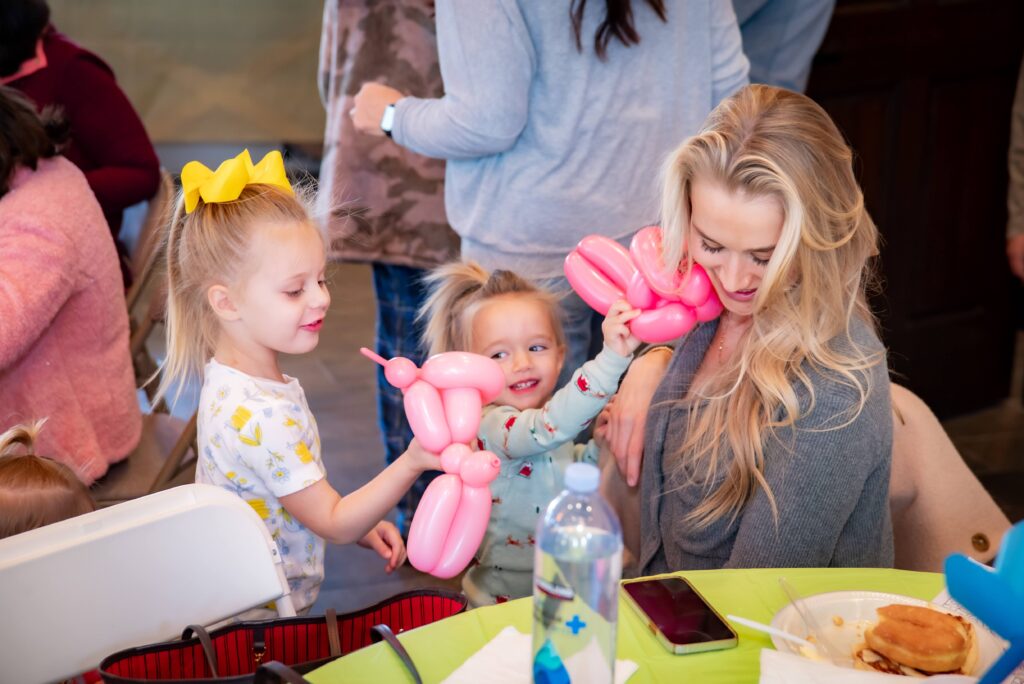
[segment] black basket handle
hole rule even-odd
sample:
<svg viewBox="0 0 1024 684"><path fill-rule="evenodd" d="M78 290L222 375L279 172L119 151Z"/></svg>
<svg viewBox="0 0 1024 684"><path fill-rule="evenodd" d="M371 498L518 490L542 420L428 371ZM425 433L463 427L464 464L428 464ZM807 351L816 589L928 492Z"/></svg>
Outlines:
<svg viewBox="0 0 1024 684"><path fill-rule="evenodd" d="M422 684L422 680L411 658L405 648L399 641L390 628L385 624L378 624L371 627L371 639L376 642L382 639L387 642L398 655L405 667L412 677L415 684Z"/></svg>
<svg viewBox="0 0 1024 684"><path fill-rule="evenodd" d="M270 661L259 666L255 672L253 682L255 684L279 684L279 682L285 682L288 684L309 684L308 680L289 667L278 661Z"/></svg>
<svg viewBox="0 0 1024 684"><path fill-rule="evenodd" d="M336 658L342 655L341 645L336 609L328 608L325 612L325 618L329 644L330 654L332 658Z"/></svg>
<svg viewBox="0 0 1024 684"><path fill-rule="evenodd" d="M202 625L193 624L187 626L183 631L182 636L182 640L190 639L193 633L197 636L200 642L213 678L218 678L218 671L216 655L211 638L208 632Z"/></svg>

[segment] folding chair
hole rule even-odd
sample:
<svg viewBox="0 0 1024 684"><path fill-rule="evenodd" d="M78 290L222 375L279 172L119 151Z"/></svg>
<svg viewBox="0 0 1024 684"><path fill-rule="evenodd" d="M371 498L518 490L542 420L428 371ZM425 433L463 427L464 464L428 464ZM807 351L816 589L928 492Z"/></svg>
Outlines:
<svg viewBox="0 0 1024 684"><path fill-rule="evenodd" d="M102 507L159 491L175 483L182 484L192 480L198 451L196 443L197 433L197 410L186 421L171 415L165 402L161 400L152 406L151 412L143 416L143 426L140 442L124 461L113 465L105 476L92 486L91 492L98 505ZM152 405L155 382L146 384L157 370L157 365L150 355L146 343L155 326L155 321L151 321L133 332L130 347L136 370L137 385L143 386Z"/></svg>
<svg viewBox="0 0 1024 684"><path fill-rule="evenodd" d="M279 552L264 523L246 502L216 486L192 484L164 491L0 540L0 585L3 596L3 618L0 622L0 660L4 682L46 682L63 680L96 667L105 656L130 646L176 638L185 624L209 625L274 600L280 616L295 616Z"/></svg>
<svg viewBox="0 0 1024 684"><path fill-rule="evenodd" d="M893 384L894 434L893 458L890 482L890 509L892 514L896 568L942 573L944 558L953 553L962 553L980 562L989 562L994 558L1003 537L1010 528L1009 520L968 467L934 414L921 399L904 387Z"/></svg>
<svg viewBox="0 0 1024 684"><path fill-rule="evenodd" d="M133 277L133 284L127 294L127 303L130 312L142 297L147 286L147 281L159 259L159 248L163 241L163 237L172 215L175 196L175 185L171 174L161 167L159 187L155 195L150 199L134 250L130 256L130 265Z"/></svg>

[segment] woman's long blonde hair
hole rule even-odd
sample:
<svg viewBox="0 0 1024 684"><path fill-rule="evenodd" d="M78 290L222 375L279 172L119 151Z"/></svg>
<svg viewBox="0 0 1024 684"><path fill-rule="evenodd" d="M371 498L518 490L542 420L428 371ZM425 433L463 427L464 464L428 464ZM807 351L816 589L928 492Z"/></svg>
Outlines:
<svg viewBox="0 0 1024 684"><path fill-rule="evenodd" d="M827 374L850 388L857 401L821 429L835 429L851 423L864 407L870 388L868 369L884 361L884 353L863 348L853 341L850 328L856 319L875 330L875 320L866 301L866 287L871 283L878 236L852 169L852 152L825 110L803 94L752 84L721 103L709 116L701 132L689 139L670 156L665 166L662 216L665 238L665 259L669 265L691 264L685 243L690 229L690 197L695 178L718 184L732 193L777 199L785 214L781 235L756 293L752 322L732 359L719 372L691 391L688 429L672 479L676 486L696 482L707 488L703 502L686 516L698 529L726 516L735 517L760 485L777 515L774 497L763 476L765 444L812 409L816 400L809 370ZM801 386L810 394L810 403L801 408L797 391Z"/></svg>
<svg viewBox="0 0 1024 684"><path fill-rule="evenodd" d="M33 454L35 443L46 419L44 419L11 427L0 435L0 539L79 515L93 511L96 507L87 488L65 464Z"/></svg>
<svg viewBox="0 0 1024 684"><path fill-rule="evenodd" d="M451 262L435 269L424 279L430 293L418 317L425 322L423 340L431 355L451 351L470 351L473 318L483 304L498 297L519 296L534 298L547 308L556 345L562 349L565 345L564 332L559 319L557 297L510 271L500 270L489 273L475 262Z"/></svg>
<svg viewBox="0 0 1024 684"><path fill-rule="evenodd" d="M164 246L167 289L166 327L167 353L153 405L174 386L176 400L186 379L200 376L216 345L219 332L219 322L207 301L207 290L214 284L236 284L244 279L254 232L265 226L289 223L313 225L307 210L310 200L300 187L294 195L274 185L254 184L245 187L236 201L220 203L200 202L193 212L185 213L183 196L179 195Z"/></svg>

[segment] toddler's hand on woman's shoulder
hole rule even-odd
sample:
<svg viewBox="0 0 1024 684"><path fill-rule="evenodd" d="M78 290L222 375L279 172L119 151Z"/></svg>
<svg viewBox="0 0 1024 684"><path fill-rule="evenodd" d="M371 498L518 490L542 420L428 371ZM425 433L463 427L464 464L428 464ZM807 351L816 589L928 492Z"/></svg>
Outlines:
<svg viewBox="0 0 1024 684"><path fill-rule="evenodd" d="M404 563L406 556L406 548L403 539L394 524L383 520L375 526L371 531L358 542L359 545L372 550L388 561L385 567L385 572L389 574Z"/></svg>
<svg viewBox="0 0 1024 684"><path fill-rule="evenodd" d="M622 299L615 302L611 307L602 325L602 330L605 344L611 349L622 356L631 356L640 344L640 340L632 335L627 323L642 312L630 306L626 300Z"/></svg>

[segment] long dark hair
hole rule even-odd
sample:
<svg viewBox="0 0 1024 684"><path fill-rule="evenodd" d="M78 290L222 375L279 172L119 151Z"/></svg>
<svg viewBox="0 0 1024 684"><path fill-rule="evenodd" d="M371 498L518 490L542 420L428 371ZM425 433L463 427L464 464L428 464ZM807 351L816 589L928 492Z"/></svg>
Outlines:
<svg viewBox="0 0 1024 684"><path fill-rule="evenodd" d="M608 44L613 36L618 38L626 47L640 43L640 37L635 28L631 0L605 0L606 8L606 17L595 33L594 44L595 52L601 60L605 59ZM571 0L570 10L577 49L582 51L581 26L587 0ZM663 22L668 22L663 0L646 0L647 4L655 11Z"/></svg>
<svg viewBox="0 0 1024 684"><path fill-rule="evenodd" d="M36 169L38 160L50 158L60 153L61 146L67 141L70 130L58 109L46 108L40 116L28 98L13 88L0 86L0 198L9 191L9 184L16 168L20 166Z"/></svg>
<svg viewBox="0 0 1024 684"><path fill-rule="evenodd" d="M0 5L0 77L8 76L16 72L24 61L33 56L37 40L49 23L50 11L45 0L1 0Z"/></svg>

